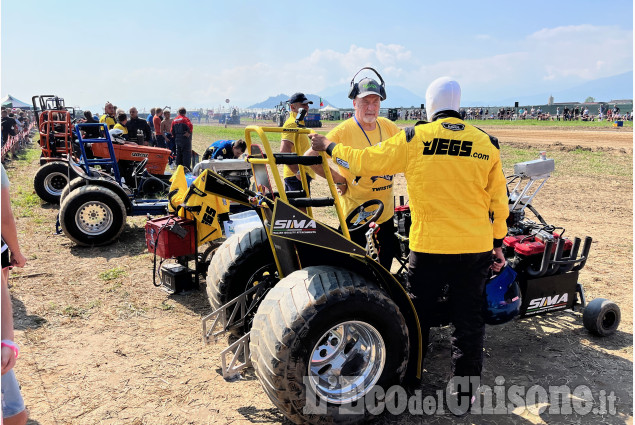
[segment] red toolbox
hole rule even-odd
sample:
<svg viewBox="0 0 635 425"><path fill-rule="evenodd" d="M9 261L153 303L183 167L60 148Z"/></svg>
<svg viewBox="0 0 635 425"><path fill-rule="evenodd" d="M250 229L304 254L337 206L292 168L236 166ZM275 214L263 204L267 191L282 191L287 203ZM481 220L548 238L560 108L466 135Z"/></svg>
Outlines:
<svg viewBox="0 0 635 425"><path fill-rule="evenodd" d="M192 220L186 219L176 216L167 216L147 221L145 226L146 242L147 247L150 253L154 253L161 258L173 258L183 256L192 255L196 253L196 223Z"/></svg>

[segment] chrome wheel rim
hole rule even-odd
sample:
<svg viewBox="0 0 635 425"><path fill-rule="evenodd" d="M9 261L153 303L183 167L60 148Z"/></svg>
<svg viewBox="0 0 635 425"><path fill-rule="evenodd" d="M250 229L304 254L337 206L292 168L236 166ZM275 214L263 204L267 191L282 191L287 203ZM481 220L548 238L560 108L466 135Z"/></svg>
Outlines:
<svg viewBox="0 0 635 425"><path fill-rule="evenodd" d="M54 172L47 175L44 180L44 187L47 193L55 196L59 196L68 182L67 176L65 174L58 172Z"/></svg>
<svg viewBox="0 0 635 425"><path fill-rule="evenodd" d="M347 321L332 328L323 335L312 351L308 369L309 381L317 395L322 399L334 404L342 404L354 402L364 396L378 381L382 373L386 359L386 348L381 334L371 325L365 322L357 321Z"/></svg>
<svg viewBox="0 0 635 425"><path fill-rule="evenodd" d="M97 201L91 201L81 206L75 216L75 221L78 228L84 233L90 235L99 235L107 231L113 225L113 215L111 209L104 203Z"/></svg>

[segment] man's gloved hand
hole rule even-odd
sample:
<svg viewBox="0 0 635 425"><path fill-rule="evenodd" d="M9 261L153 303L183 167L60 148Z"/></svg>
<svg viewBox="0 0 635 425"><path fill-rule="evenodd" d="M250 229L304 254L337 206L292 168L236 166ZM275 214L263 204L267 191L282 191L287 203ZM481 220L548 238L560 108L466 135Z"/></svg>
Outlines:
<svg viewBox="0 0 635 425"><path fill-rule="evenodd" d="M491 266L491 268L494 272L498 273L504 266L506 261L502 251L502 248L498 247L500 248L494 248L493 250L494 262Z"/></svg>

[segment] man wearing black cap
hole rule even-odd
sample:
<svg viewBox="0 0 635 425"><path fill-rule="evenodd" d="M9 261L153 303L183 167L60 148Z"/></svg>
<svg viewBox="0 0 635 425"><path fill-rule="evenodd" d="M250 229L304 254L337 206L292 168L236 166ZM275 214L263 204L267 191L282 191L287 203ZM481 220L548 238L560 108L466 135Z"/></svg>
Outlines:
<svg viewBox="0 0 635 425"><path fill-rule="evenodd" d="M281 138L281 143L280 152L285 153L295 153L301 155L310 148L310 142L306 134L299 134L291 132L283 132ZM283 125L283 129L299 128L296 122L300 109L305 109L308 113L309 105L314 102L308 100L303 93L296 93L290 97L288 101L290 105L290 116ZM283 172L285 191L298 191L302 189L300 170L298 165L284 165ZM310 185L311 180L315 177L315 172L309 168L306 174L307 182ZM305 125L303 120L298 123Z"/></svg>
<svg viewBox="0 0 635 425"><path fill-rule="evenodd" d="M398 133L400 129L390 120L379 116L380 104L386 98L384 86L371 78L363 78L357 84L357 92L353 98L354 116L343 122L327 134L326 138L332 142L357 149L362 149L369 146L374 146ZM394 209L393 186L393 175L358 176L352 173L338 163L338 173L332 170L333 180L338 186L341 197L342 206L346 215L363 203L369 200L378 199L384 204L384 211L377 221L379 225L378 239L380 264L390 271L394 255L394 231L393 219ZM351 239L362 247L366 246L365 232L351 233ZM324 176L321 166L312 167L319 175ZM315 151L309 150L306 155L318 155Z"/></svg>

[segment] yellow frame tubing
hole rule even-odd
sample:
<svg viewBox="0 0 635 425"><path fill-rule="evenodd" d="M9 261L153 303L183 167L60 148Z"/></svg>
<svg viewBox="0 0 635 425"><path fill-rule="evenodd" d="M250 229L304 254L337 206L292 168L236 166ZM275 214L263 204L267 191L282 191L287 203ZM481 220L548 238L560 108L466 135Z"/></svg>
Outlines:
<svg viewBox="0 0 635 425"><path fill-rule="evenodd" d="M247 163L256 164L269 165L280 196L283 201L288 203L286 192L275 161L274 155L265 132L271 133L294 132L296 137L300 134L310 134L315 132L307 128L288 129L277 127L263 127L251 125L245 128L245 139L247 146L247 151L251 152L250 148L252 144L251 134L255 132L261 139L266 156L267 157L262 159L256 158L247 158ZM339 222L344 236L350 241L350 234L346 224L344 214L332 176L327 157L324 152L319 152L322 159L322 166L336 210ZM309 194L305 171L303 165L299 165L301 172L301 179L303 188L307 194ZM270 230L265 228L269 236L269 239L279 273L280 273L280 266L275 251L271 237ZM311 207L307 211L309 216L313 218Z"/></svg>

